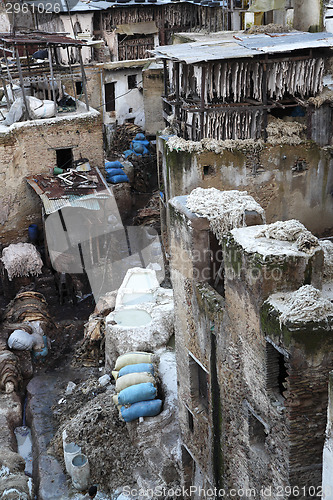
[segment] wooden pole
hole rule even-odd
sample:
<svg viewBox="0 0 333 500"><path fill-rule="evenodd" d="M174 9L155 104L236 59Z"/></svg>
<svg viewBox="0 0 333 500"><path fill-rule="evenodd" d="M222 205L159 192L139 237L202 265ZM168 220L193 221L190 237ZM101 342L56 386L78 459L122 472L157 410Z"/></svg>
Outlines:
<svg viewBox="0 0 333 500"><path fill-rule="evenodd" d="M70 57L69 50L68 46L66 46L68 61L70 71L71 79L73 90L73 94L75 101L77 100L77 96L75 84L73 75L72 66L70 61Z"/></svg>
<svg viewBox="0 0 333 500"><path fill-rule="evenodd" d="M51 85L51 87L53 91L53 98L55 109L55 113L57 116L57 104L56 100L55 83L53 70L52 59L52 50L51 46L48 46L49 65L50 69Z"/></svg>
<svg viewBox="0 0 333 500"><path fill-rule="evenodd" d="M79 47L79 57L81 69L82 78L83 90L84 90L85 100L87 111L89 111L89 104L87 90L86 80L86 76L85 72L82 58L81 47Z"/></svg>
<svg viewBox="0 0 333 500"><path fill-rule="evenodd" d="M24 83L21 65L19 55L18 49L16 46L16 58L17 66L19 74L20 83L22 91L23 103L24 111L23 116L25 120L30 119L30 115L28 103L26 96L24 87Z"/></svg>

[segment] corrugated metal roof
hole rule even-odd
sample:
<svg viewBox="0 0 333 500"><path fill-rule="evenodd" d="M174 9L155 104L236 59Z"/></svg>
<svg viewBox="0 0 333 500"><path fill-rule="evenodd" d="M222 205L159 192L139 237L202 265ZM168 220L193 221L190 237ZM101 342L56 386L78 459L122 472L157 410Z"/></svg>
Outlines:
<svg viewBox="0 0 333 500"><path fill-rule="evenodd" d="M239 34L231 36L229 40L213 40L210 42L194 42L165 46L161 46L150 52L156 55L157 58L181 61L191 64L207 61L237 58L243 58L252 57L267 53L271 54L285 52L289 52L306 48L314 48L333 47L333 33L317 33L297 32L257 35L245 35L241 31Z"/></svg>
<svg viewBox="0 0 333 500"><path fill-rule="evenodd" d="M85 41L74 39L64 35L40 32L35 31L30 33L16 33L15 35L10 33L0 33L0 42L11 45L22 45L26 44L33 45L41 45L41 46L50 44L78 46L85 45Z"/></svg>
<svg viewBox="0 0 333 500"><path fill-rule="evenodd" d="M98 200L108 198L112 195L100 172L96 167L92 167L91 171L86 173L80 172L82 174L87 174L95 179L96 188L69 188L60 182L60 178L52 175L45 175L39 174L27 177L26 179L28 183L40 197L45 209L46 214L51 214L65 207L79 207L91 210L99 210L100 206Z"/></svg>
<svg viewBox="0 0 333 500"><path fill-rule="evenodd" d="M43 203L45 209L45 213L49 215L50 214L56 212L61 209L65 207L79 207L84 208L90 210L99 210L100 206L96 198L91 198L88 196L72 198L73 199L50 199L43 193L40 197Z"/></svg>
<svg viewBox="0 0 333 500"><path fill-rule="evenodd" d="M68 0L68 5L71 12L93 11L104 10L110 8L114 8L133 7L131 6L139 7L168 4L175 3L171 0L156 0L158 1L141 0L139 3L132 0L126 3L121 3L111 0L108 1L104 0L81 0L77 1L73 0ZM27 0L27 4L35 5L36 9L40 9L44 6L47 10L47 12L68 12L66 0ZM183 3L199 4L197 2L190 0L179 0ZM220 2L221 6L224 2ZM212 8L208 6L205 7Z"/></svg>

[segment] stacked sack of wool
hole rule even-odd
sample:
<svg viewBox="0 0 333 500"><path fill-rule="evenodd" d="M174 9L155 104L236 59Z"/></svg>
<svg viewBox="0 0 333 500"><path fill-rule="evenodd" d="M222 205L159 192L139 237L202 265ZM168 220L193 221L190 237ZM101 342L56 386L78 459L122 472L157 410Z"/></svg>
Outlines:
<svg viewBox="0 0 333 500"><path fill-rule="evenodd" d="M113 397L115 403L120 409L120 414L125 422L130 422L141 417L151 416L155 416L160 413L162 405L162 401L156 398L157 394L156 383L154 376L154 368L152 362L153 353L142 352L129 352L118 357L115 365L115 369L112 373L116 381L116 391L118 394Z"/></svg>

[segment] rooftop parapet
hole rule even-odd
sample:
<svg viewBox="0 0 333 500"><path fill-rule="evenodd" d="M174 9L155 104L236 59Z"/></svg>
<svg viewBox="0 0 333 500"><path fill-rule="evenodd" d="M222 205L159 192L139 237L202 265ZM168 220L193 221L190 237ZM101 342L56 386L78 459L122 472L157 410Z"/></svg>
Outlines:
<svg viewBox="0 0 333 500"><path fill-rule="evenodd" d="M257 294L259 301L266 298L274 291L287 291L294 290L308 283L321 289L323 262L323 252L318 241L299 221L291 220L267 225L247 227L233 229L225 239L223 245L225 264L225 275L230 284L242 283L251 288L251 294Z"/></svg>

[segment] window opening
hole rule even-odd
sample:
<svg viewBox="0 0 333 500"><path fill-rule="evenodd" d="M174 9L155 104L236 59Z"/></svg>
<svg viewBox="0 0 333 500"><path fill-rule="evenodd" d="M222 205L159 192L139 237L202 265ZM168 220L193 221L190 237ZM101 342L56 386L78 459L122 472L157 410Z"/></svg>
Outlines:
<svg viewBox="0 0 333 500"><path fill-rule="evenodd" d="M210 285L223 297L225 296L224 281L224 266L223 259L222 248L213 232L211 231L209 232L210 248L210 262L211 266L210 273Z"/></svg>
<svg viewBox="0 0 333 500"><path fill-rule="evenodd" d="M266 379L267 389L272 393L279 399L283 401L285 398L284 394L286 390L287 386L287 381L288 373L287 371L285 355L274 347L270 342L266 341Z"/></svg>
<svg viewBox="0 0 333 500"><path fill-rule="evenodd" d="M73 155L72 148L65 148L63 149L57 149L56 152L56 157L57 167L64 169L68 169L72 167L73 159Z"/></svg>
<svg viewBox="0 0 333 500"><path fill-rule="evenodd" d="M191 355L189 355L190 381L191 395L203 408L208 409L208 375L206 371L199 365Z"/></svg>
<svg viewBox="0 0 333 500"><path fill-rule="evenodd" d="M188 417L188 426L190 431L193 432L194 427L193 414L188 410L187 409Z"/></svg>
<svg viewBox="0 0 333 500"><path fill-rule="evenodd" d="M104 87L105 87L105 109L108 113L109 112L115 111L115 82L110 82L112 83L106 83Z"/></svg>
<svg viewBox="0 0 333 500"><path fill-rule="evenodd" d="M83 92L83 85L82 81L76 81L75 83L76 93L79 97Z"/></svg>
<svg viewBox="0 0 333 500"><path fill-rule="evenodd" d="M128 89L132 89L137 88L137 75L135 74L133 75L128 75L127 79L128 81Z"/></svg>

